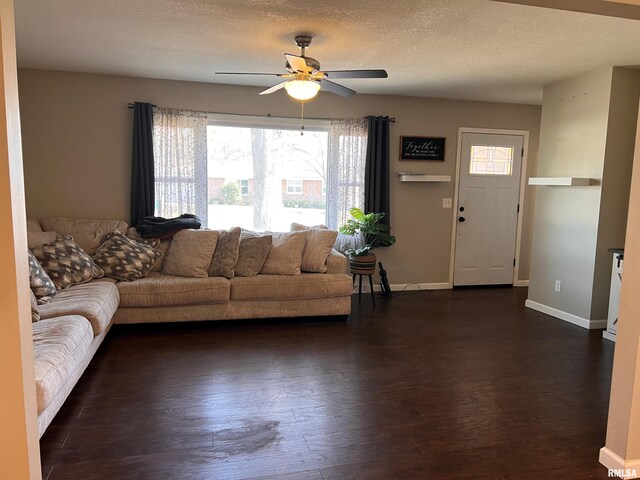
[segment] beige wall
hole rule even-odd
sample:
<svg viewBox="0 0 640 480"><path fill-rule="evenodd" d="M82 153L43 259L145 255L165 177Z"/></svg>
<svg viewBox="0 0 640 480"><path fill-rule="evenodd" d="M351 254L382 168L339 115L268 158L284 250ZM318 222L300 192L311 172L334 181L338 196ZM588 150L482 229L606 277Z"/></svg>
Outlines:
<svg viewBox="0 0 640 480"><path fill-rule="evenodd" d="M144 101L163 106L216 112L246 114L268 114L297 117L301 107L282 93L258 97L258 88L124 77L31 70L20 70L19 77L23 130L28 214L35 217L62 216L105 218L129 218L129 202L132 113L127 107L127 102ZM391 131L392 178L391 183L391 210L393 233L399 238L395 247L377 252L385 263L391 283L448 282L452 211L442 208L442 197L453 197L454 183L436 184L400 184L394 175L397 170L420 170L428 173L454 175L458 126L530 130L529 172L535 171L541 107L533 106L391 96L357 95L347 99L323 93L305 106L305 116L323 118L358 117L375 114L397 117ZM398 135L426 135L447 137L446 162L399 162L398 157ZM520 279L528 279L532 193L528 188L524 212L524 240L521 255Z"/></svg>
<svg viewBox="0 0 640 480"><path fill-rule="evenodd" d="M640 70L623 68L613 68L605 157L601 194L599 221L591 312L592 318L606 318L608 311L608 304L612 263L612 255L607 249L617 246L624 246L631 181L635 141L635 137L638 114L637 102L640 95Z"/></svg>
<svg viewBox="0 0 640 480"><path fill-rule="evenodd" d="M608 67L547 86L544 90L537 177L588 177L597 179L597 185L585 187L537 187L531 261L529 300L589 320L601 320L606 318L612 257L606 249L623 245L634 142L640 72ZM556 280L561 280L561 292L554 291Z"/></svg>
<svg viewBox="0 0 640 480"><path fill-rule="evenodd" d="M601 186L597 185L586 187L537 187L530 277L529 300L590 320ZM537 177L588 177L601 179L604 161L611 86L612 68L605 68L579 77L566 80L548 86L544 88ZM562 281L561 292L554 292L555 280Z"/></svg>

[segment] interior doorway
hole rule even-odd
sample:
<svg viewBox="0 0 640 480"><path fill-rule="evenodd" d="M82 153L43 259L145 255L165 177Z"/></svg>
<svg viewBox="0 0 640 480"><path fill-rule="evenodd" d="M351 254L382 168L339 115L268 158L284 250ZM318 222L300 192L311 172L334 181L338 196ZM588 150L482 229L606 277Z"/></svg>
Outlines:
<svg viewBox="0 0 640 480"><path fill-rule="evenodd" d="M453 286L512 285L517 279L517 258L519 237L523 166L525 158L526 132L460 129L456 197L454 208Z"/></svg>

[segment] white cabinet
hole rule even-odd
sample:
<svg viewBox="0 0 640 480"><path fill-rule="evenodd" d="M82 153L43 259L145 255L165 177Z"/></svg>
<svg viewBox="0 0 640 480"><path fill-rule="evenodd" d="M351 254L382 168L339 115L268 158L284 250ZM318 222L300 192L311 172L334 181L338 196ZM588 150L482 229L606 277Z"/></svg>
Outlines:
<svg viewBox="0 0 640 480"><path fill-rule="evenodd" d="M624 253L623 249L610 249L614 253L613 260L610 293L608 314L607 323L607 328L605 332L603 332L603 337L610 340L615 341L616 337L618 317L620 293L621 288Z"/></svg>

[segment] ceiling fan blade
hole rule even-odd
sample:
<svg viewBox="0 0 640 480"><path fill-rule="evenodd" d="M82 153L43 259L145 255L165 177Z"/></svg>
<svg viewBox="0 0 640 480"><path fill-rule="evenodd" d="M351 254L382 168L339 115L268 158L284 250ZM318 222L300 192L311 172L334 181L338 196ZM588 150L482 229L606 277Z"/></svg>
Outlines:
<svg viewBox="0 0 640 480"><path fill-rule="evenodd" d="M262 73L242 72L215 72L215 74L220 75L257 75L278 76L282 76L286 74L272 73Z"/></svg>
<svg viewBox="0 0 640 480"><path fill-rule="evenodd" d="M388 78L388 74L386 70L380 69L375 69L371 70L349 70L327 71L322 71L327 77L332 79L343 78Z"/></svg>
<svg viewBox="0 0 640 480"><path fill-rule="evenodd" d="M264 95L273 93L283 88L288 81L289 80L287 80L273 86L259 93L259 95Z"/></svg>
<svg viewBox="0 0 640 480"><path fill-rule="evenodd" d="M307 64L304 58L300 56L289 54L284 54L289 64L294 71L302 73L308 73L308 69Z"/></svg>
<svg viewBox="0 0 640 480"><path fill-rule="evenodd" d="M339 84L330 81L326 79L322 79L320 82L321 88L323 90L331 92L341 96L346 97L350 96L356 93L356 91Z"/></svg>

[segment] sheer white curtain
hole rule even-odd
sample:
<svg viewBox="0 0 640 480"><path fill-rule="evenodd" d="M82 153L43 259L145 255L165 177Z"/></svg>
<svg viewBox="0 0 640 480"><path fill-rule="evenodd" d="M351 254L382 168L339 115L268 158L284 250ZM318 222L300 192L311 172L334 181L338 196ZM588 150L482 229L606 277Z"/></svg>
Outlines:
<svg viewBox="0 0 640 480"><path fill-rule="evenodd" d="M336 229L345 223L350 216L348 211L353 207L364 208L364 187L368 124L365 118L355 119L332 119L330 124L327 194L328 198L327 207L328 226L332 229ZM343 252L349 248L354 248L359 240L339 233L335 248Z"/></svg>
<svg viewBox="0 0 640 480"><path fill-rule="evenodd" d="M206 227L207 219L207 113L165 108L155 108L153 118L153 137L155 180L155 215L167 218L175 217L185 213L196 214Z"/></svg>

